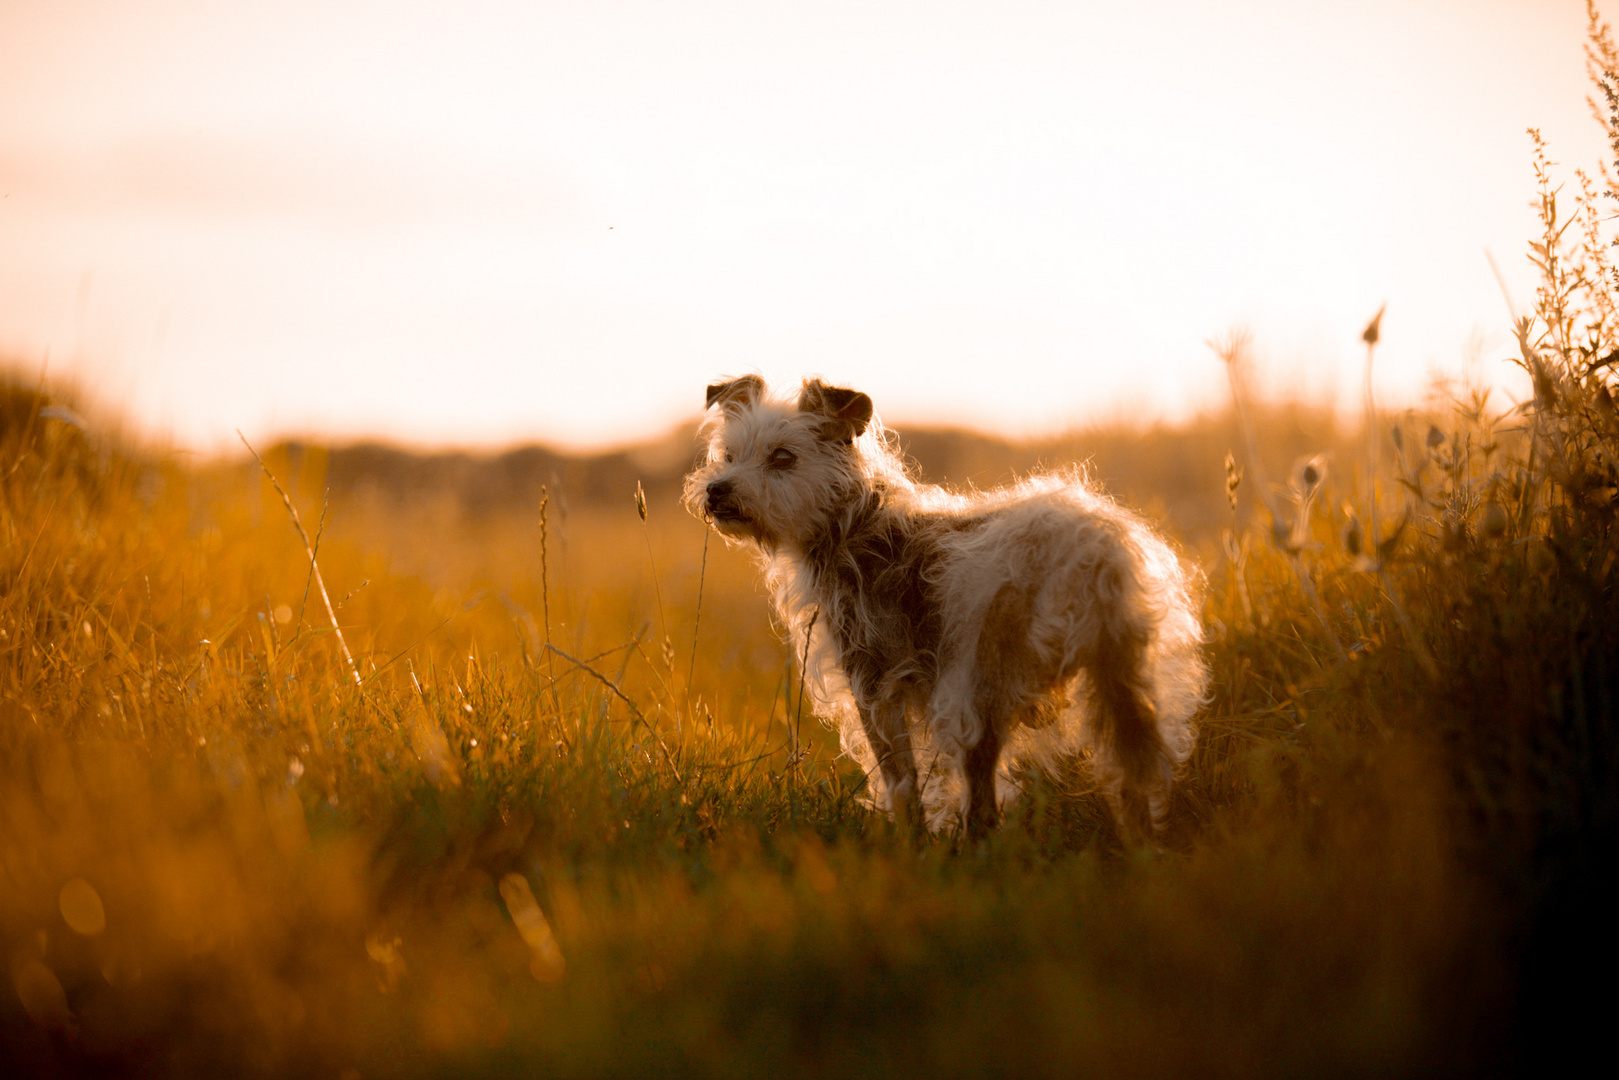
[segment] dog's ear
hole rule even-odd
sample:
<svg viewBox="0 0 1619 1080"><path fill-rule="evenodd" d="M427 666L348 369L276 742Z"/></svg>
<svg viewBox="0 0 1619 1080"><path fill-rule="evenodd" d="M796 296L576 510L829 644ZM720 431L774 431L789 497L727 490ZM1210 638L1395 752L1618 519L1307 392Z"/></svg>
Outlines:
<svg viewBox="0 0 1619 1080"><path fill-rule="evenodd" d="M757 374L749 374L729 381L712 384L707 387L705 410L719 404L728 407L742 408L753 405L763 393L765 386L764 380Z"/></svg>
<svg viewBox="0 0 1619 1080"><path fill-rule="evenodd" d="M800 412L816 414L825 417L828 422L823 426L823 436L835 441L850 442L865 431L873 415L873 405L869 396L863 392L830 386L819 379L805 379L798 402Z"/></svg>

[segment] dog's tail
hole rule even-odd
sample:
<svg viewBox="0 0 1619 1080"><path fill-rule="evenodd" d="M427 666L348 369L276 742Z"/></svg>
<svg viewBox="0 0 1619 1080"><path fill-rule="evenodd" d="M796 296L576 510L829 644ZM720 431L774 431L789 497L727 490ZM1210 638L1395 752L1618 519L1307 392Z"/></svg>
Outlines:
<svg viewBox="0 0 1619 1080"><path fill-rule="evenodd" d="M1112 544L1099 545L1105 553L1092 564L1085 653L1076 658L1085 672L1081 685L1086 722L1083 737L1091 752L1092 773L1126 836L1149 837L1164 826L1177 767L1191 756L1196 735L1191 716L1204 701L1209 674L1201 652L1202 631L1196 616L1195 583L1166 544L1145 527L1120 514Z"/></svg>
<svg viewBox="0 0 1619 1080"><path fill-rule="evenodd" d="M1094 773L1122 828L1133 835L1149 835L1162 826L1173 777L1173 764L1161 733L1149 684L1146 652L1147 636L1134 628L1108 627L1098 645L1096 660L1089 670L1089 713Z"/></svg>

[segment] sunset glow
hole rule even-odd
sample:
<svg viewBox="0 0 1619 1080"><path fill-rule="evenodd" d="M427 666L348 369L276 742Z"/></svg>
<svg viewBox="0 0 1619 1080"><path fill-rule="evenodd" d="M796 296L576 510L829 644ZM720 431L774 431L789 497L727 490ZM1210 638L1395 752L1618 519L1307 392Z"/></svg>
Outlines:
<svg viewBox="0 0 1619 1080"><path fill-rule="evenodd" d="M816 372L869 390L888 420L960 423L1018 436L1095 418L1181 416L1220 404L1224 374L1204 341L1246 325L1277 392L1346 393L1358 380L1360 327L1386 301L1378 390L1392 403L1417 399L1436 373L1510 382L1506 306L1484 255L1491 250L1523 303L1531 289L1523 242L1531 231L1528 125L1540 127L1569 173L1602 157L1601 131L1585 114L1581 3L1167 4L400 4L10 3L0 10L0 351L21 368L77 377L94 399L147 431L199 450L292 432L478 445L529 439L594 446L655 434L694 414L713 375L757 369L776 379Z"/></svg>

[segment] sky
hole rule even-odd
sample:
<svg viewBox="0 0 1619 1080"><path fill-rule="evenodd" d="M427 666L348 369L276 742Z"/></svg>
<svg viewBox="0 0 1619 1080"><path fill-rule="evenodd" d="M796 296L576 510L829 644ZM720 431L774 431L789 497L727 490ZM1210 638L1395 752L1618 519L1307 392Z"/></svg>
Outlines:
<svg viewBox="0 0 1619 1080"><path fill-rule="evenodd" d="M954 424L1025 438L1088 422L1178 420L1225 401L1225 372L1206 342L1247 328L1266 391L1357 403L1366 321L1386 303L1375 381L1385 408L1419 401L1436 377L1483 379L1513 393L1508 308L1484 253L1492 252L1520 308L1532 297L1529 125L1542 129L1563 177L1603 156L1603 136L1585 106L1583 0L1023 2L535 2L0 0L0 353L19 374L69 380L146 436L205 453L288 435L483 447L534 440L586 449L656 436L696 416L708 381L754 369L787 384L811 373L868 391L887 422Z"/></svg>

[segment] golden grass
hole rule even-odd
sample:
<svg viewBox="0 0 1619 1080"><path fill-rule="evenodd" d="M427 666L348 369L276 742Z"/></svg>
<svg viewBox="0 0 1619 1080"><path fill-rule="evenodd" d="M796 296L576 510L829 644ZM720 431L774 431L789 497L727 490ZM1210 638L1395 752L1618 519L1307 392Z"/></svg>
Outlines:
<svg viewBox="0 0 1619 1080"><path fill-rule="evenodd" d="M0 907L16 996L6 1018L7 1051L35 1069L117 1066L168 1071L691 1073L1277 1071L1414 1068L1451 1057L1435 1036L1498 1006L1505 982L1492 970L1457 1001L1446 990L1482 917L1456 862L1429 756L1410 738L1372 738L1355 670L1335 669L1280 557L1257 545L1245 570L1255 623L1245 626L1232 580L1215 568L1209 598L1216 694L1163 851L1123 849L1079 774L1067 788L1040 783L990 844L963 852L949 836L908 845L859 805L860 777L813 720L800 727L808 758L789 768L796 681L747 557L715 543L702 570L703 528L669 504L581 506L547 521L548 598L541 599L538 505L470 518L455 506L360 497L325 508L317 556L364 682L357 691L310 581L309 559L273 486L242 464L193 471L101 444L15 388L8 395L1 630L6 892ZM267 454L315 540L321 456ZM1329 603L1376 607L1366 577L1343 568L1322 577ZM1181 453L1164 433L1143 439L1134 460ZM1218 457L1207 471L1211 514L1226 505ZM699 573L704 617L692 656ZM659 641L658 593L670 635Z"/></svg>
<svg viewBox="0 0 1619 1080"><path fill-rule="evenodd" d="M1514 411L1472 399L1335 433L1320 413L1254 404L1174 430L1085 432L997 459L985 441L920 436L917 449L951 479L993 483L1033 460L1087 460L1110 489L1158 518L1206 573L1212 697L1160 846L1126 846L1080 771L1061 784L1035 780L997 835L972 848L949 836L902 838L860 804L861 776L808 717L749 558L706 538L649 472L644 521L627 483L606 502L554 477L541 502L537 480L468 495L463 461L438 486L345 482L327 505L332 458L318 448L278 446L263 456L306 528L307 549L272 483L241 460L188 468L77 419L60 394L0 387L0 932L9 983L0 993L0 1054L11 1073L432 1075L1189 1074L1418 1073L1548 1068L1605 1029L1604 1007L1561 970L1570 956L1598 974L1615 953L1599 878L1619 829L1619 630L1614 307L1589 183L1580 202L1584 252L1568 247L1545 154L1538 148L1543 288L1517 336L1537 397ZM1612 90L1611 42L1591 9L1598 84ZM344 642L311 581L314 548Z"/></svg>

